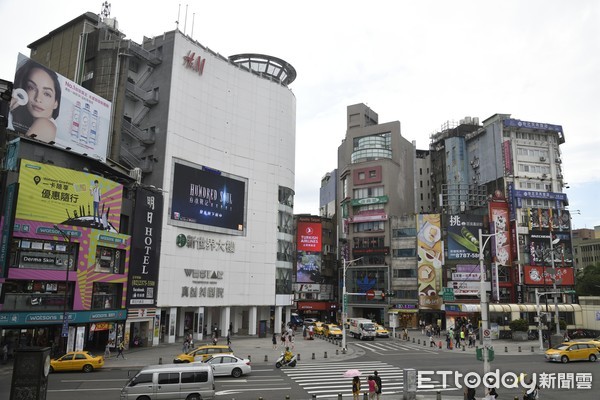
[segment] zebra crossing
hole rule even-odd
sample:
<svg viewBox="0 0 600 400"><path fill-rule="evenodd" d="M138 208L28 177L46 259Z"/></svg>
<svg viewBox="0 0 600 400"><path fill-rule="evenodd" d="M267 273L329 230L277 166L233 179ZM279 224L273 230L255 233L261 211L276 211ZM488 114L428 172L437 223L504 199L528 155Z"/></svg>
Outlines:
<svg viewBox="0 0 600 400"><path fill-rule="evenodd" d="M404 383L403 369L380 361L348 362L347 363L333 362L324 362L305 364L300 364L295 368L282 370L288 377L301 387L310 395L320 399L337 399L339 394L345 397L352 397L352 379L342 376L347 369L359 369L362 373L361 377L361 393L368 392L368 377L376 370L382 381L382 395L403 394ZM449 386L444 387L440 381L427 382L435 387L424 392L446 391L457 389Z"/></svg>
<svg viewBox="0 0 600 400"><path fill-rule="evenodd" d="M361 341L352 342L351 344L366 351L372 352L378 354L382 354L391 355L395 354L402 355L402 354L406 355L411 353L416 354L421 354L425 353L432 354L438 354L439 350L435 347L430 347L427 345L419 345L405 341L391 340L379 340L363 342Z"/></svg>

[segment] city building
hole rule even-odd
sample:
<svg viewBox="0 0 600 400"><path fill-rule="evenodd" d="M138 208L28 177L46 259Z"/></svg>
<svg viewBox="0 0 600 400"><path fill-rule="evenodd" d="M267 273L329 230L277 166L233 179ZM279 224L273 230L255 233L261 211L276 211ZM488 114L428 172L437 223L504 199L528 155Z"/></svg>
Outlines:
<svg viewBox="0 0 600 400"><path fill-rule="evenodd" d="M388 310L390 301L415 303L416 283L414 265L400 260L404 253L391 254L392 238L391 218L399 223L394 228L402 226L400 222L414 229L415 199L415 152L413 144L401 136L399 121L379 123L377 114L363 103L347 106L347 128L346 135L338 149L338 169L339 180L337 194L339 205L337 216L339 237L340 264L339 275L343 287L343 276L346 276L347 300L347 314L353 317L364 317L383 323L389 320ZM410 297L389 299L385 296L395 290L393 283L398 285L398 294ZM410 244L406 243L398 246L406 246L405 251L411 252L409 260L415 261L414 247L410 250Z"/></svg>
<svg viewBox="0 0 600 400"><path fill-rule="evenodd" d="M225 57L176 30L145 38L141 44L125 39L115 19L85 13L29 45L32 58L63 74L112 103L106 162L127 169L139 187L160 194L153 204L141 202L143 215L154 225L135 224L132 229L142 228L140 251L158 251L151 268L142 268L148 257L142 257L139 273L127 277L141 286L127 293L126 336L143 338L145 343L157 345L161 340L172 342L188 333L198 340L209 334L226 335L228 331L264 335L268 329L279 331L284 319L289 320L293 303L292 280L294 254L293 207L295 155L295 97L288 86L297 76L291 64L272 56L248 53Z"/></svg>

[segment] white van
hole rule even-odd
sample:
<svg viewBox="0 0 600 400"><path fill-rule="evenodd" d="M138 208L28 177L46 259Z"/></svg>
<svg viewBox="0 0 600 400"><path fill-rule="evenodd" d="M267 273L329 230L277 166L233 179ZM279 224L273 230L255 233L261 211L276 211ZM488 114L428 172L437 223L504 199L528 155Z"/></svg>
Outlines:
<svg viewBox="0 0 600 400"><path fill-rule="evenodd" d="M191 364L166 364L164 365L154 365L145 367L141 370L132 378L128 382L122 389L120 395L120 400L139 400L170 399L201 400L214 399L215 392L214 377L211 365Z"/></svg>

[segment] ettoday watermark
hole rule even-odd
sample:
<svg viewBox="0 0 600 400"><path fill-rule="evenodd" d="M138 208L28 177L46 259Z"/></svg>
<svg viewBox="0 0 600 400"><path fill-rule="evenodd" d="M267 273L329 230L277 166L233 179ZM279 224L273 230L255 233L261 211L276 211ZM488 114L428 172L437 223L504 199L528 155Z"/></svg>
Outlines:
<svg viewBox="0 0 600 400"><path fill-rule="evenodd" d="M527 393L531 393L537 387L544 389L592 389L592 373L533 373L529 375L524 373L505 372L501 373L499 369L484 374L483 376L476 372L463 373L455 371L417 371L417 385L418 389L432 389L436 388L435 383L441 382L442 388L447 388L452 385L460 389L464 387L471 388L476 388L482 385L486 387L500 389L504 388L511 389L524 389Z"/></svg>

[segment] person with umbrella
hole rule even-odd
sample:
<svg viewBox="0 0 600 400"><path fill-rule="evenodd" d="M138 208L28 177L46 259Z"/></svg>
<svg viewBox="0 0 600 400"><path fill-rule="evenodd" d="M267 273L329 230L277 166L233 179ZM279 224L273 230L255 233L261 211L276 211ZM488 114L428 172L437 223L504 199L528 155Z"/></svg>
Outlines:
<svg viewBox="0 0 600 400"><path fill-rule="evenodd" d="M349 369L351 370L347 370L344 374L345 377L351 377L353 378L352 382L352 386L353 400L360 400L360 396L361 384L359 376L362 374L359 370L355 369Z"/></svg>

